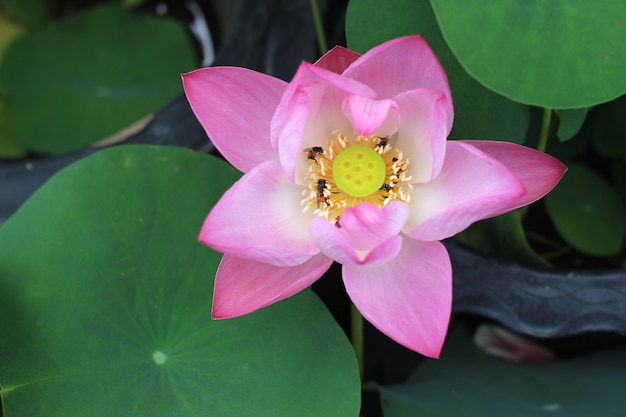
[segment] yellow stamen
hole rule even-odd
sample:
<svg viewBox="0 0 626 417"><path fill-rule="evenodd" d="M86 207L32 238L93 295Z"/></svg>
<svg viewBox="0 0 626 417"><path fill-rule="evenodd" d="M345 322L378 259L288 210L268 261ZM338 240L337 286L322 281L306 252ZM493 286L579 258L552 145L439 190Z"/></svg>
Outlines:
<svg viewBox="0 0 626 417"><path fill-rule="evenodd" d="M397 200L408 203L410 201L411 177L406 175L409 160L403 158L402 152L389 143L389 139L376 136L366 136L356 135L352 141L341 132L335 132L333 138L327 141L327 146L320 146L315 149L322 148L323 152L317 152L314 158L306 158L310 165L304 180L309 184L303 192L303 212L314 206L314 214L327 219L333 223L337 222L345 208L365 202L381 207L387 205L390 201Z"/></svg>

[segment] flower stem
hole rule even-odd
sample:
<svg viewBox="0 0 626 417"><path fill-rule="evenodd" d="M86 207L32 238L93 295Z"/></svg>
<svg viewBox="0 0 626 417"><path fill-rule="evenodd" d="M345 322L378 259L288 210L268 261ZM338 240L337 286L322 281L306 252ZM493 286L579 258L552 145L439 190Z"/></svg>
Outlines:
<svg viewBox="0 0 626 417"><path fill-rule="evenodd" d="M328 51L328 47L323 25L321 14L318 2L317 0L310 0L311 7L315 26L318 43L319 48L322 55Z"/></svg>
<svg viewBox="0 0 626 417"><path fill-rule="evenodd" d="M552 109L548 108L543 108L543 115L541 128L539 136L539 140L537 145L537 149L541 152L545 152L547 144L552 115Z"/></svg>
<svg viewBox="0 0 626 417"><path fill-rule="evenodd" d="M351 341L356 358L361 378L362 381L364 377L364 349L363 318L361 314L354 304L351 302Z"/></svg>

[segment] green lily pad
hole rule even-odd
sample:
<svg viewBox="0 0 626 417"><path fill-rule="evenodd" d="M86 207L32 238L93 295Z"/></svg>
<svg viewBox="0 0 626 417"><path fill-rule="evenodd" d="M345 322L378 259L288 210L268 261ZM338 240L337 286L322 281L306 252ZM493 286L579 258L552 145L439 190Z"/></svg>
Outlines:
<svg viewBox="0 0 626 417"><path fill-rule="evenodd" d="M544 107L561 109L587 107L608 101L626 93L626 78L623 73L626 66L626 2L615 0L592 2L561 0L535 0L531 1L503 0L487 2L468 2L464 0L431 0L440 28L449 46L467 72L484 85L496 92L519 102Z"/></svg>
<svg viewBox="0 0 626 417"><path fill-rule="evenodd" d="M623 415L625 403L622 383L626 367L626 355L624 351L607 351L583 357L545 362L532 362L514 363L491 357L475 348L464 331L450 333L440 359L427 361L414 372L406 384L381 387L384 417L454 417L458 416L481 417L503 416L512 417L547 416L588 417L594 415L606 417L618 417Z"/></svg>
<svg viewBox="0 0 626 417"><path fill-rule="evenodd" d="M241 174L217 158L174 147L123 146L104 150L61 171L34 194L0 230L0 386L5 417L191 416L357 416L360 390L357 365L347 339L318 298L310 290L255 313L236 319L217 321L210 319L213 279L220 256L196 241L200 225L215 201Z"/></svg>
<svg viewBox="0 0 626 417"><path fill-rule="evenodd" d="M626 232L626 208L623 201L617 191L608 182L593 171L583 165L572 165L559 183L545 198L545 205L548 213L558 232L566 242L576 249L593 256L611 256L616 254L621 250Z"/></svg>
<svg viewBox="0 0 626 417"><path fill-rule="evenodd" d="M87 10L46 25L42 29L20 37L7 50L0 73L0 91L10 104L12 123L17 138L28 148L38 152L56 154L75 150L112 135L162 107L182 92L180 73L193 69L197 65L192 44L182 25L167 19L133 14L119 5L108 5Z"/></svg>
<svg viewBox="0 0 626 417"><path fill-rule="evenodd" d="M378 0L351 0L347 11L346 22L346 35L349 47L354 50L363 52L385 41L398 37L411 34L421 34L431 47L440 61L448 77L454 102L455 118L450 138L457 139L482 139L503 140L523 144L529 121L529 110L527 106L516 103L485 88L467 74L463 69L446 44L437 25L430 3L426 0L389 0L384 2L384 7Z"/></svg>

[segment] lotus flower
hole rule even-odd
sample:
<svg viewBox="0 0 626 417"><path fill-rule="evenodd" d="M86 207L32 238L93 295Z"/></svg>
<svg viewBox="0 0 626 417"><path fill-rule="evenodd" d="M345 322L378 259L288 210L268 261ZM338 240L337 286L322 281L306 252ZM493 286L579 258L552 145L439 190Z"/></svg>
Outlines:
<svg viewBox="0 0 626 417"><path fill-rule="evenodd" d="M216 275L212 314L214 318L230 318L255 311L301 291L318 279L335 261L341 264L345 290L364 317L393 340L426 356L437 357L445 340L452 304L452 276L450 258L440 240L453 236L477 220L495 216L535 201L549 191L564 173L564 166L550 156L509 142L446 140L453 122L453 107L446 75L428 45L420 36L408 36L386 42L361 55L341 47L334 48L314 64L302 63L290 83L247 69L231 67L205 68L183 75L183 86L193 111L218 150L235 167L244 173L212 209L200 230L199 241L225 254Z"/></svg>

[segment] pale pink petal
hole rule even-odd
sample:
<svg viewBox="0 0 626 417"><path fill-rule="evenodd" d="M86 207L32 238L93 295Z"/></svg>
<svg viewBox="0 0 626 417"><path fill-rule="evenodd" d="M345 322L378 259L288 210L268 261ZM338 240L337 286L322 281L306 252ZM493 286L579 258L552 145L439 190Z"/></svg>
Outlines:
<svg viewBox="0 0 626 417"><path fill-rule="evenodd" d="M221 252L235 255L239 257L280 266L287 266L302 264L320 251L309 236L309 222L311 214L303 213L300 203L302 188L290 183L285 177L277 162L269 161L254 168L246 174L226 192L212 210L204 222L198 239L208 246Z"/></svg>
<svg viewBox="0 0 626 417"><path fill-rule="evenodd" d="M441 90L419 89L400 94L395 99L400 109L401 127L396 145L410 161L407 174L412 177L412 182L425 182L429 181L438 175L443 164L446 148L446 140L449 133L446 109L449 99Z"/></svg>
<svg viewBox="0 0 626 417"><path fill-rule="evenodd" d="M403 238L401 235L395 235L383 242L365 255L364 259L357 264L367 267L377 267L386 264L397 256L402 248Z"/></svg>
<svg viewBox="0 0 626 417"><path fill-rule="evenodd" d="M393 202L382 209L372 205L364 203L345 210L340 220L341 228L338 227L319 217L312 218L310 224L310 235L322 252L339 263L346 264L354 264L374 266L387 262L395 257L400 249L402 241L397 237L408 216L408 206L400 202Z"/></svg>
<svg viewBox="0 0 626 417"><path fill-rule="evenodd" d="M349 114L355 132L361 135L366 136L372 135L380 129L391 115L394 120L396 125L391 127L392 133L397 132L399 123L398 106L393 100L388 99L382 100L378 100L366 97L356 96L353 95L346 98L342 107L343 112Z"/></svg>
<svg viewBox="0 0 626 417"><path fill-rule="evenodd" d="M362 260L350 243L345 234L341 233L340 229L326 220L320 217L313 217L310 222L310 234L313 240L323 253L330 258L341 264L360 263Z"/></svg>
<svg viewBox="0 0 626 417"><path fill-rule="evenodd" d="M340 74L353 62L361 56L360 54L346 48L339 46L335 46L318 60L314 65L336 73Z"/></svg>
<svg viewBox="0 0 626 417"><path fill-rule="evenodd" d="M367 251L371 250L387 239L398 234L403 227L409 216L409 206L399 201L394 201L382 208L377 207L371 204L363 203L350 208L345 209L339 222L341 226L341 232L346 235L352 246L357 250Z"/></svg>
<svg viewBox="0 0 626 417"><path fill-rule="evenodd" d="M304 62L299 68L293 80L289 85L272 120L271 130L272 142L278 147L280 160L286 175L294 182L300 182L309 167L303 150L315 146L324 146L336 130L340 130L349 135L353 134L351 123L342 111L342 105L346 97L353 95L372 97L374 93L369 87L350 79Z"/></svg>
<svg viewBox="0 0 626 417"><path fill-rule="evenodd" d="M403 346L430 357L438 357L446 335L451 311L452 297L452 276L450 260L446 250L440 242L422 242L405 238L400 253L388 263L375 267L364 267L356 265L343 265L343 278L346 289L350 297L363 316L382 332Z"/></svg>
<svg viewBox="0 0 626 417"><path fill-rule="evenodd" d="M391 40L371 49L350 65L344 72L344 76L353 78L373 88L377 94L377 98L394 98L403 92L422 88L441 90L449 97L451 96L447 78L438 60L428 45L420 36L412 35ZM446 102L447 124L447 130L450 131L453 120L452 100Z"/></svg>
<svg viewBox="0 0 626 417"><path fill-rule="evenodd" d="M430 182L423 184L415 184L411 192L411 215L404 230L412 238L429 241L440 240L451 236L463 230L475 221L492 216L501 211L526 192L524 185L506 166L475 148L465 143L456 141L448 141L445 160L440 175Z"/></svg>
<svg viewBox="0 0 626 417"><path fill-rule="evenodd" d="M286 298L299 292L313 283L331 266L332 260L321 254L315 256L303 264L289 267L272 265L240 258L226 254L221 261L216 275L213 298L212 317L218 319L236 317L252 312Z"/></svg>
<svg viewBox="0 0 626 417"><path fill-rule="evenodd" d="M274 113L288 84L279 79L247 69L232 67L213 67L199 69L183 75L183 85L187 98L194 113L214 145L231 164L242 172L246 172L256 165L269 160L278 160L278 152L270 145L270 124Z"/></svg>
<svg viewBox="0 0 626 417"><path fill-rule="evenodd" d="M480 325L474 334L474 341L477 346L486 353L501 358L513 361L538 361L551 360L555 358L554 353L548 349L518 334L499 326L491 325Z"/></svg>
<svg viewBox="0 0 626 417"><path fill-rule="evenodd" d="M463 142L477 148L481 151L505 165L524 185L527 192L512 202L504 209L495 215L530 204L547 194L559 181L568 168L554 157L527 147L508 142L471 140L463 140Z"/></svg>

